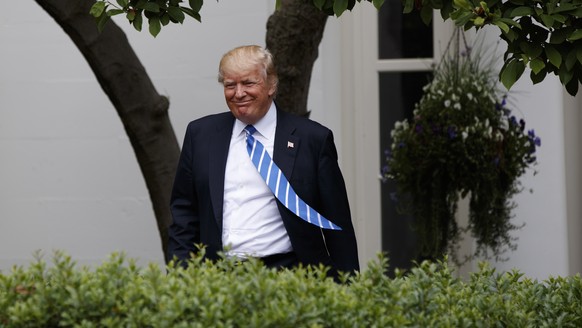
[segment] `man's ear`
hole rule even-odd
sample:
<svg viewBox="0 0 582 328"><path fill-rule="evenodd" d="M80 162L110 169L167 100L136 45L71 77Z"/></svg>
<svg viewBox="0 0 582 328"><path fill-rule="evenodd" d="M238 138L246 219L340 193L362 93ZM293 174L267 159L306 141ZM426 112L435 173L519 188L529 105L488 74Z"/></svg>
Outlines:
<svg viewBox="0 0 582 328"><path fill-rule="evenodd" d="M275 82L271 82L271 85L268 93L270 97L272 97L276 94L277 88L277 83Z"/></svg>

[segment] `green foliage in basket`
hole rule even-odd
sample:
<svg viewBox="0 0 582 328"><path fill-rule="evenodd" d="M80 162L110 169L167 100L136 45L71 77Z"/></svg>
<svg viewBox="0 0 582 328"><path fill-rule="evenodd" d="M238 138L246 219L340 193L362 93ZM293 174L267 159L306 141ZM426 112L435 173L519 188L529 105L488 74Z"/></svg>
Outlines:
<svg viewBox="0 0 582 328"><path fill-rule="evenodd" d="M463 197L469 197L469 223L467 228L476 239L477 247L474 255L497 256L515 245L510 232L518 227L511 221L514 204L511 198L522 189L518 178L536 163L536 148L542 144L533 129L527 129L525 121L509 108L505 97L498 88L497 79L491 68L483 63L478 53L465 53L455 56L446 56L434 70L434 79L424 87L424 94L415 107L413 117L396 123L391 133L393 142L386 154L386 164L382 171L383 179L395 179L399 209L414 216L421 248L420 258L441 258L448 250L453 255L463 228L459 227L455 216L459 199Z"/></svg>

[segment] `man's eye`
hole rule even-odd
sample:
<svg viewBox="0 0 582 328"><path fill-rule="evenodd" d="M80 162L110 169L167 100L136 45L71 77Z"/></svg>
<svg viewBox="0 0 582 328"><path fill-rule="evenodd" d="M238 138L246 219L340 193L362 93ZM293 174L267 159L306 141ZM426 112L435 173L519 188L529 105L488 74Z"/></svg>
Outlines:
<svg viewBox="0 0 582 328"><path fill-rule="evenodd" d="M244 82L244 85L248 87L250 87L256 85L256 82L250 81L246 81L248 82Z"/></svg>
<svg viewBox="0 0 582 328"><path fill-rule="evenodd" d="M233 84L226 84L223 86L227 89L234 89L235 85Z"/></svg>

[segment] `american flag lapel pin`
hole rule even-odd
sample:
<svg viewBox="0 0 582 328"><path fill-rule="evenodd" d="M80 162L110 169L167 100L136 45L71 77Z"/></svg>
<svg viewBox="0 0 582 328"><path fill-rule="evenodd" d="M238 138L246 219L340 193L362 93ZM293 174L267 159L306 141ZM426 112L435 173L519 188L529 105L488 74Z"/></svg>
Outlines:
<svg viewBox="0 0 582 328"><path fill-rule="evenodd" d="M289 148L294 148L294 143L290 141L288 141L287 146Z"/></svg>

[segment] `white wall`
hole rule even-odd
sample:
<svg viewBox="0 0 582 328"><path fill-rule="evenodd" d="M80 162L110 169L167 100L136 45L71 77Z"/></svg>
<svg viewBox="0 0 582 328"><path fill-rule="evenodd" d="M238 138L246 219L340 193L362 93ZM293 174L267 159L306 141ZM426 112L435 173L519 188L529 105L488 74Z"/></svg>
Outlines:
<svg viewBox="0 0 582 328"><path fill-rule="evenodd" d="M514 210L516 224L525 223L525 226L514 234L517 238L517 250L509 254L509 261L497 264L498 268L505 270L518 268L529 276L544 279L551 275L569 275L568 240L568 219L566 209L566 182L564 152L564 124L562 94L563 90L559 80L553 76L548 76L542 84L532 85L528 73L513 87L510 94L515 98L517 113L521 112L526 122L526 130L534 129L536 134L540 136L542 144L538 149L538 164L536 168L538 172L534 177L531 169L521 180L525 190L514 198L519 206Z"/></svg>
<svg viewBox="0 0 582 328"><path fill-rule="evenodd" d="M100 88L84 59L58 25L34 1L14 1L10 9L0 12L0 166L0 270L31 261L34 250L44 250L48 257L53 249L64 250L80 263L98 263L113 251L122 250L142 263L153 261L162 264L161 247L148 194L132 150L116 112ZM565 167L576 167L577 157L566 162L565 138L571 146L577 146L581 136L564 133L564 126L571 123L564 114L565 106L579 106L565 98L560 84L552 75L541 84L533 86L525 74L512 90L512 94L527 123L542 138L537 176L528 175L523 181L526 189L534 189L533 193L524 192L517 197L516 223L527 223L518 233L518 250L510 254L510 261L496 264L501 270L517 268L535 279L579 272L580 248L572 228L577 219L568 214L566 195L574 205L580 195L572 195L581 185L567 186L567 182L580 177L579 172L566 171ZM221 89L216 81L217 62L224 52L238 45L254 43L264 45L265 23L275 4L272 0L223 0L206 2L203 9L203 24L189 20L182 26L167 26L156 39L145 32L137 33L121 19L117 22L124 27L132 44L159 92L170 97L170 117L180 143L188 121L203 115L226 110ZM360 175L376 175L375 166L359 173L355 169L379 156L374 149L369 158L352 156L363 148L354 121L361 122L361 110L370 110L364 88L349 88L349 74L341 74L361 67L365 49L349 49L346 37L362 35L357 8L339 19L329 18L320 54L325 61L318 61L314 69L308 105L314 119L333 129L345 174L361 250L369 259L378 251L379 239L364 230L379 218L357 214L380 206L364 196L357 187ZM362 101L347 105L340 102L350 92L358 93ZM358 5L370 10L369 2ZM572 212L580 214L579 204Z"/></svg>
<svg viewBox="0 0 582 328"><path fill-rule="evenodd" d="M143 263L152 261L162 263L161 245L147 191L131 147L116 112L104 94L82 56L58 25L34 1L16 1L6 10L0 12L0 150L0 270L29 262L35 250L42 250L49 259L53 250L64 250L80 263L97 264L113 251L123 251ZM188 121L208 114L226 110L221 88L216 81L218 62L223 53L236 46L246 44L264 45L266 21L273 9L274 0L222 0L205 2L202 12L202 24L190 19L181 26L166 26L155 40L145 31L138 33L122 19L116 22L125 29L131 43L160 93L170 97L170 117L180 144ZM323 94L330 92L323 74L336 68L319 65L315 67L309 106L315 119L333 128L340 125L328 108Z"/></svg>

